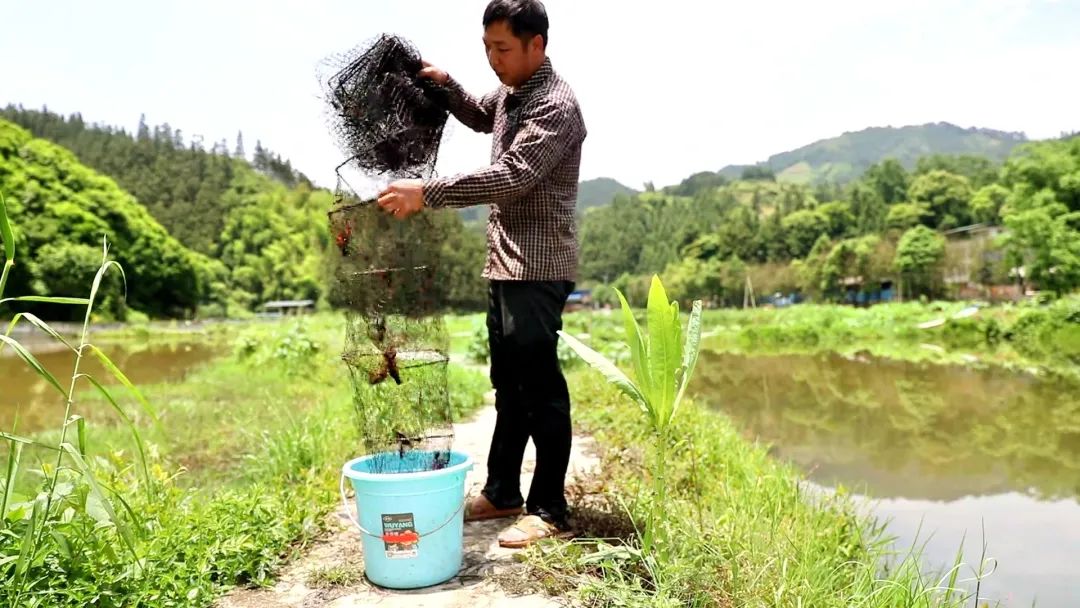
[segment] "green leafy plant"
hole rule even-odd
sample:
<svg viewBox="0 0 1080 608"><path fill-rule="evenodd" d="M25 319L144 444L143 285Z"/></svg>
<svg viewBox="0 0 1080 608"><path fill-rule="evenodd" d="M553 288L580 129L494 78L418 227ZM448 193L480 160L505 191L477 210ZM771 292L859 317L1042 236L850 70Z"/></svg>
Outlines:
<svg viewBox="0 0 1080 608"><path fill-rule="evenodd" d="M0 195L0 236L3 240L5 261L0 280L0 305L11 302L34 302L85 307L84 322L76 344L69 341L47 323L32 313L20 312L15 314L0 338L0 352L8 346L60 395L64 403L64 415L55 444L18 436L13 433L0 432L0 439L8 443L8 456L0 502L0 531L6 538L19 540L10 553L0 552L0 579L5 581L0 597L14 605L23 605L33 585L32 572L44 565L53 553L69 558L80 547L64 534L86 524L112 535L129 558L124 560L109 548L110 553L137 573L146 567L136 548L136 537L141 529L141 521L117 489L98 478L92 460L87 457L86 420L74 412L74 397L82 380L97 389L130 429L139 455L139 469L145 492L152 493L155 486L151 481L144 443L135 425L99 380L79 369L85 357L93 356L124 386L130 390L148 415L156 422L156 415L144 397L110 359L88 340L94 302L106 272L114 267L124 276L118 263L109 259L107 242L103 242L102 261L94 277L88 298L35 296L3 297L3 291L16 256L14 234L7 215L6 201ZM73 370L67 388L26 348L11 336L19 321L28 322L70 350L74 357ZM33 499L18 502L16 483L26 446L47 449L56 459L41 464L42 488Z"/></svg>
<svg viewBox="0 0 1080 608"><path fill-rule="evenodd" d="M653 468L654 493L643 541L645 552L650 554L656 546L660 534L659 515L665 507L666 485L666 453L670 440L671 423L679 408L697 362L700 345L702 305L700 300L693 302L685 335L682 328L678 301L670 301L659 276L653 275L646 309L647 325L644 332L638 323L628 302L621 291L616 290L621 305L626 341L630 349L634 378L630 378L609 359L564 331L559 334L570 348L639 406L650 421L650 426L656 437L656 458Z"/></svg>

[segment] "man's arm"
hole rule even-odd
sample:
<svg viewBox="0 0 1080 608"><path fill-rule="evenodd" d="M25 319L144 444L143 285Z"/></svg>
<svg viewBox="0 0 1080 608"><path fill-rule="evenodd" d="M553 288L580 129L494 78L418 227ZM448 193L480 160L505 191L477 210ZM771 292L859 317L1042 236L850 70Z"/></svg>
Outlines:
<svg viewBox="0 0 1080 608"><path fill-rule="evenodd" d="M461 122L475 131L490 134L493 130L498 91L491 92L479 99L466 92L460 84L450 76L445 84L449 94L450 108L451 113Z"/></svg>
<svg viewBox="0 0 1080 608"><path fill-rule="evenodd" d="M509 148L492 166L470 173L428 180L423 185L424 205L431 207L457 207L481 204L503 204L519 199L533 189L536 185L563 157L566 151L581 139L581 126L576 114L570 107L554 102L540 104L523 116L520 128Z"/></svg>
<svg viewBox="0 0 1080 608"><path fill-rule="evenodd" d="M471 95L445 71L434 66L422 59L422 68L418 75L430 79L439 85L446 87L448 94L451 113L461 122L475 131L486 133L491 133L493 129L497 100L498 91L494 91L479 99Z"/></svg>

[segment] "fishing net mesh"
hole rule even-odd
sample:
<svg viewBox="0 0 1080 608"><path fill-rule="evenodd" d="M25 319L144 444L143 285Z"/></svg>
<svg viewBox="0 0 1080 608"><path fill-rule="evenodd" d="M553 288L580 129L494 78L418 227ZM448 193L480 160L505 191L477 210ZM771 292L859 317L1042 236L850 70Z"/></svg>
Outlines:
<svg viewBox="0 0 1080 608"><path fill-rule="evenodd" d="M419 213L401 221L385 213L346 178L348 173L366 184L400 178L425 178L433 175L439 145L448 116L446 90L416 75L422 67L419 55L409 43L397 37L385 35L329 62L333 72L324 79L331 132L347 158L339 167L334 208L328 214L334 249L329 254L331 275L328 297L332 305L346 310L346 339L342 358L350 373L357 421L366 452L374 458L372 471L391 473L438 469L448 464L453 440L451 403L447 386L449 339L442 316L443 295L436 280L446 234L434 213Z"/></svg>

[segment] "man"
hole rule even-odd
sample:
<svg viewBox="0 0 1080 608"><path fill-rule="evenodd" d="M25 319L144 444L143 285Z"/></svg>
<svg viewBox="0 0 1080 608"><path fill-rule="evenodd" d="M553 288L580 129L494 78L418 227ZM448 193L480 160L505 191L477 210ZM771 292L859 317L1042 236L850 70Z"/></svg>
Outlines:
<svg viewBox="0 0 1080 608"><path fill-rule="evenodd" d="M488 255L482 275L489 280L488 334L491 359L491 380L496 392L497 420L488 457L488 477L481 493L466 505L466 521L504 517L524 516L498 535L503 547L523 547L540 538L569 536L564 481L571 448L570 399L556 353L562 310L575 282L578 259L575 212L581 150L586 131L576 98L567 83L555 72L546 54L548 18L540 0L491 0L483 15L484 41L488 62L503 86L477 100L445 72L425 62L421 75L449 88L453 116L472 129L493 135L491 165L473 172L428 180L401 180L391 183L378 199L384 211L403 218L424 209L489 204ZM520 490L520 471L525 448L530 435L536 448L537 462L527 502Z"/></svg>

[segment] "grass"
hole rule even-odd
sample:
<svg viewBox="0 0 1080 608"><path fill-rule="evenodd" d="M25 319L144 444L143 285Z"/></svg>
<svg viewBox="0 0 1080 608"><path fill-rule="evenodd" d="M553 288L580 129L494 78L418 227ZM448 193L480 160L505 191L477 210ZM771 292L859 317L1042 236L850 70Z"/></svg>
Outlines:
<svg viewBox="0 0 1080 608"><path fill-rule="evenodd" d="M838 306L800 305L784 309L710 311L705 318L711 335L705 344L711 349L755 352L774 351L826 350L849 354L857 350L867 350L874 354L905 360L928 360L933 362L978 364L1062 374L1074 374L1080 361L1080 295L1047 304L1030 303L982 308L976 315L965 318L951 318L969 304L947 302L888 304L862 309ZM942 326L921 330L917 325L935 319L946 319Z"/></svg>
<svg viewBox="0 0 1080 608"><path fill-rule="evenodd" d="M1080 378L1080 294L1044 304L1029 303L981 308L973 318L950 318L971 304L959 302L885 304L867 308L804 304L782 309L714 309L704 311L703 350L756 354L835 352L848 356L863 351L872 355L907 361L965 365ZM566 316L567 332L576 335L587 333L604 353L622 363L629 362L629 352L617 342L621 322L617 314L573 313ZM939 318L947 320L943 325L929 329L918 329L919 324Z"/></svg>
<svg viewBox="0 0 1080 608"><path fill-rule="evenodd" d="M973 605L965 593L949 590L963 566L935 576L920 570L917 553L892 555L882 528L859 514L846 494L820 495L808 490L798 470L769 458L764 448L745 442L726 418L689 403L673 422L672 441L667 453L668 499L663 503L666 548L656 558L639 550L636 535L625 535L626 523L612 525L623 513L630 522L645 522L652 509L649 475L643 474L643 464L653 458L655 433L633 404L592 372L579 371L572 374L576 424L602 447L603 486L608 498L598 517L595 504L587 505L586 537L610 536L613 529L625 530L621 537L537 546L528 552L533 588L555 593L571 593L588 606L702 606L925 607Z"/></svg>
<svg viewBox="0 0 1080 608"><path fill-rule="evenodd" d="M316 568L307 577L307 585L314 588L321 589L336 587L351 587L364 581L363 566L357 563L345 563Z"/></svg>
<svg viewBox="0 0 1080 608"><path fill-rule="evenodd" d="M119 399L147 445L150 483L143 482L137 474L129 429L114 417L101 416L105 403L88 392L77 392L75 402L90 422L84 431L88 460L117 504L118 520L133 527L137 559L116 550L117 529L102 526L70 471L60 478L61 490L40 555L26 571L28 605L85 605L206 606L231 585L269 585L278 566L302 550L321 533L325 516L337 503L337 475L342 463L361 451L348 375L340 360L344 323L337 314L273 323L256 323L213 330L213 342L222 346L222 354L191 373L184 382L142 386L143 395L160 410L159 425L132 408L130 400ZM452 365L449 377L457 416L464 416L481 404L488 383L481 373ZM22 451L22 473L15 483L21 497L32 496L41 486L30 464L44 456L31 448ZM0 533L0 557L18 554L19 538ZM17 505L16 524L13 530L20 530L28 510ZM12 574L11 563L0 564L0 581ZM45 443L56 441L55 430L35 438ZM144 498L143 488L153 487L153 499ZM75 518L65 523L67 510L75 510ZM113 339L137 338L113 333Z"/></svg>
<svg viewBox="0 0 1080 608"><path fill-rule="evenodd" d="M181 382L140 387L159 412L157 423L130 399L116 400L131 424L123 424L109 401L95 392L75 391L72 410L94 424L72 423L84 467L71 452L55 467L56 452L10 440L8 454L0 454L0 472L15 470L6 477L0 545L0 600L18 575L25 605L206 606L231 585L270 585L275 569L321 534L324 517L334 505L337 467L360 448L352 417L351 389L340 361L343 322L339 315L319 315L280 323L219 324L184 331L217 345L222 354ZM576 406L576 423L604 446L603 498L581 497L588 535L610 539L539 547L528 553L531 584L552 592L573 594L592 605L813 606L960 606L971 599L950 590L961 567L934 577L920 570L917 555L889 555L883 529L858 515L846 495L819 496L808 492L798 472L740 438L726 418L688 404L672 425L665 464L668 500L652 505L651 478L641 472L654 458L655 432L616 391L567 355ZM861 310L826 307L799 307L782 311L709 311L705 323L715 347L751 350L895 348L902 358L918 355L926 335L912 326L960 307L911 304ZM929 335L951 356L972 349L995 353L990 335L1010 344L1012 364L1054 366L1073 357L1076 299L1050 305L994 309L984 313L991 321L962 321ZM619 362L630 356L612 339L622 329L618 316L571 314L566 329L575 335L588 334L594 347ZM482 374L453 366L450 378L457 418L476 408L488 384ZM448 318L455 359L476 350L482 315ZM636 531L656 506L664 511L663 551L640 552ZM357 572L341 566L314 573L312 581L322 585L344 585ZM113 339L150 340L153 332L135 328L111 333ZM131 438L134 429L145 446L145 471ZM62 430L36 436L40 443L58 445ZM26 535L40 537L41 546L26 554ZM124 550L122 527L129 529L131 550ZM103 495L116 509L105 513ZM41 514L41 499L52 505Z"/></svg>

